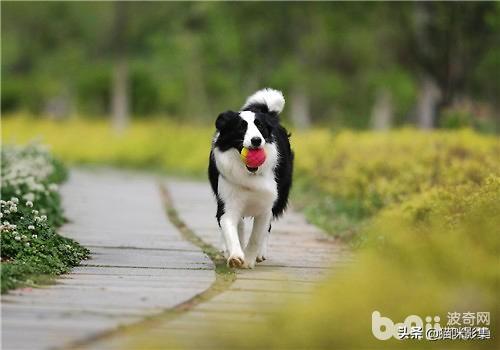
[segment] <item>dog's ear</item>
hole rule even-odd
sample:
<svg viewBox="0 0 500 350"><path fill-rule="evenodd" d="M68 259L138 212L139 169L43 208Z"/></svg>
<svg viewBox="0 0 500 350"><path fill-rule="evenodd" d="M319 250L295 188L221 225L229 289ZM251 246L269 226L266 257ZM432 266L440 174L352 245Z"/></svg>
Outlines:
<svg viewBox="0 0 500 350"><path fill-rule="evenodd" d="M221 130L227 125L230 120L238 116L238 113L234 112L229 110L220 114L219 115L215 123L216 129L220 131Z"/></svg>
<svg viewBox="0 0 500 350"><path fill-rule="evenodd" d="M270 131L279 125L280 120L278 114L274 112L272 112L266 114L265 122Z"/></svg>

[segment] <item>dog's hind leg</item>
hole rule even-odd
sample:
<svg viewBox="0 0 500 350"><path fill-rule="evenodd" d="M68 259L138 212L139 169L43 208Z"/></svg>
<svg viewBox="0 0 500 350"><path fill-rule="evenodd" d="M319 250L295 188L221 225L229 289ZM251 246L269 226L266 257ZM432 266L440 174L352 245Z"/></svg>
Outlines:
<svg viewBox="0 0 500 350"><path fill-rule="evenodd" d="M255 217L253 225L252 232L247 245L245 249L245 267L252 268L255 266L256 260L258 255L262 250L263 244L266 243L266 237L268 233L268 227L272 214L270 210L269 212Z"/></svg>

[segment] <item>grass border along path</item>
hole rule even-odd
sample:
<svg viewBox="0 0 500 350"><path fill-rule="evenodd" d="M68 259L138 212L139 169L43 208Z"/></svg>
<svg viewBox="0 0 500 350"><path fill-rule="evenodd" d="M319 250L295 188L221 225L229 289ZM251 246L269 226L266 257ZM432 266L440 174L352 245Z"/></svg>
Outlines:
<svg viewBox="0 0 500 350"><path fill-rule="evenodd" d="M50 283L55 276L68 272L70 268L79 264L81 260L88 257L89 251L73 240L61 236L55 231L64 221L63 210L61 206L58 185L67 178L67 170L58 160L53 157L45 147L35 144L24 146L3 145L1 153L2 163L0 231L1 255L1 290L2 294L13 288L24 286L31 286Z"/></svg>
<svg viewBox="0 0 500 350"><path fill-rule="evenodd" d="M163 202L166 209L169 220L174 224L182 235L184 239L197 246L211 259L214 264L218 279L225 283L234 281L236 279L236 275L235 271L227 266L226 260L219 250L212 245L204 241L183 222L174 206L168 190L164 184L159 184Z"/></svg>

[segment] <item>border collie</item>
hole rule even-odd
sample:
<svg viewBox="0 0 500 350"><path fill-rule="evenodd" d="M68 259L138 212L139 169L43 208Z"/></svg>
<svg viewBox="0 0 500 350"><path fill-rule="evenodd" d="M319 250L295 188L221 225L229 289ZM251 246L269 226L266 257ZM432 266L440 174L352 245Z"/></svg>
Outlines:
<svg viewBox="0 0 500 350"><path fill-rule="evenodd" d="M286 208L290 189L292 183L293 161L294 155L289 142L289 134L285 128L280 125L279 114L284 108L285 101L282 92L271 89L263 89L250 96L239 112L227 111L220 114L215 123L216 129L210 154L208 173L211 186L217 201L217 211L216 216L222 235L227 254L227 265L231 267L253 268L256 262L260 262L266 259L267 241L271 228L271 219L281 216ZM257 167L249 167L243 162L240 154L243 148L252 149L263 149L266 155L264 163ZM251 237L245 247L244 217L254 217Z"/></svg>

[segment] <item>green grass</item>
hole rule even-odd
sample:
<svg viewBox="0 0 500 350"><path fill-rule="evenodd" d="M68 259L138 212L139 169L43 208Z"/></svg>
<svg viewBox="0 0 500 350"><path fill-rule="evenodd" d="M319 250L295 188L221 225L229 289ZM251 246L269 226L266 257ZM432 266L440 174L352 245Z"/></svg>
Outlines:
<svg viewBox="0 0 500 350"><path fill-rule="evenodd" d="M304 176L296 178L292 190L291 198L294 209L303 212L309 222L323 229L335 238L354 247L358 246L362 240L360 233L362 229L370 220L370 216L364 212L359 202L355 200L350 201L338 198L321 190L313 181Z"/></svg>
<svg viewBox="0 0 500 350"><path fill-rule="evenodd" d="M63 181L67 175L66 169L43 148L36 145L29 145L25 147L3 146L2 153L1 233L0 238L1 248L1 292L4 293L13 288L24 286L32 286L49 283L54 276L67 272L72 267L77 265L88 256L88 250L69 238L63 237L56 233L56 228L62 224L64 220L57 184Z"/></svg>

